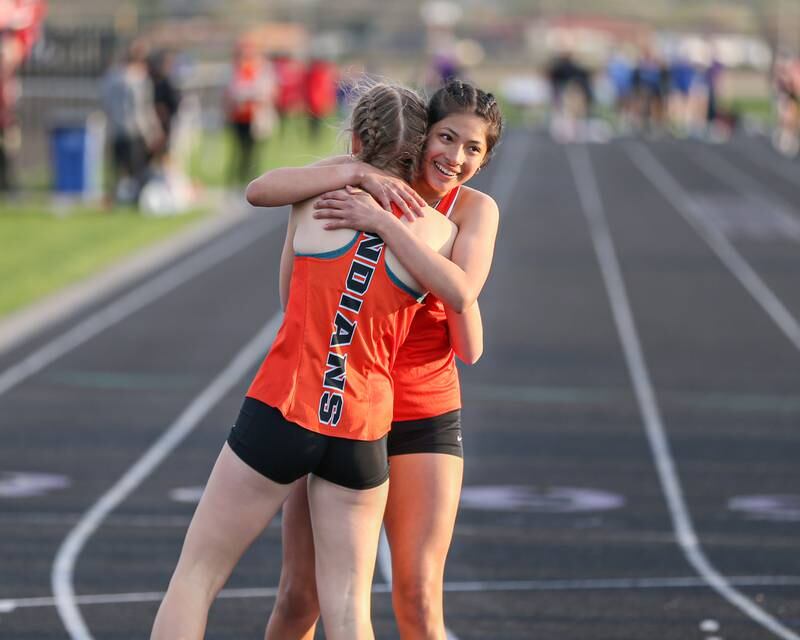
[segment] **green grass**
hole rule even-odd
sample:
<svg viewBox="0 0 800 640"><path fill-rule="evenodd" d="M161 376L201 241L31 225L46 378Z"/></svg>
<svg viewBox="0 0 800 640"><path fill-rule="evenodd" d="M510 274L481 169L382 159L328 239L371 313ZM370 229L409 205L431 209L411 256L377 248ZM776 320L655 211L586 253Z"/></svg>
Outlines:
<svg viewBox="0 0 800 640"><path fill-rule="evenodd" d="M344 137L339 135L338 121L330 120L321 126L319 138L311 141L305 118L293 117L288 120L282 129L277 129L270 139L260 142L258 146L257 163L257 174L281 166L296 166L310 163L335 153L341 153L345 151ZM228 186L229 167L234 148L233 136L225 129L212 132L206 132L190 157L188 172L193 178L209 186Z"/></svg>
<svg viewBox="0 0 800 640"><path fill-rule="evenodd" d="M0 281L0 315L22 307L49 293L101 270L128 254L168 235L202 218L205 213L198 211L179 216L160 218L150 218L142 216L134 210L117 209L112 212L84 207L78 207L63 216L52 215L50 206L41 203L18 206L10 204L0 205L0 272L4 276Z"/></svg>
<svg viewBox="0 0 800 640"><path fill-rule="evenodd" d="M722 106L725 110L734 112L744 117L749 117L769 125L774 124L775 117L774 106L772 102L769 98L735 98L723 102Z"/></svg>
<svg viewBox="0 0 800 640"><path fill-rule="evenodd" d="M108 267L122 258L197 221L209 213L207 208L184 215L160 218L142 216L133 208L116 208L111 210L82 206L66 209L55 206L49 198L40 193L19 203L0 202L0 288L0 316L29 304L46 295ZM322 126L319 140L310 140L305 120L297 118L291 120L267 142L259 145L258 172L279 166L305 164L344 150L335 121ZM228 164L233 145L227 131L205 132L190 158L189 171L192 178L203 185L214 187L227 186Z"/></svg>

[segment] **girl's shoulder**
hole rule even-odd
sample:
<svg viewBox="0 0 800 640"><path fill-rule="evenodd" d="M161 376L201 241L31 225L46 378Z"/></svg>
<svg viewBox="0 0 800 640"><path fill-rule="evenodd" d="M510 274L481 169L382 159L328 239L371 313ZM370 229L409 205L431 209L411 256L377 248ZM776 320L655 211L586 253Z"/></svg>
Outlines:
<svg viewBox="0 0 800 640"><path fill-rule="evenodd" d="M425 240L431 241L436 245L441 238L449 236L457 230L457 225L450 219L438 213L430 207L426 207L426 215L409 220L405 216L401 216L399 219L413 234Z"/></svg>
<svg viewBox="0 0 800 640"><path fill-rule="evenodd" d="M306 200L294 204L291 211L290 220L294 230L292 245L296 254L309 256L338 250L347 246L352 240L355 232L351 229L325 229L328 220L314 218L314 209L313 204L320 196L315 196Z"/></svg>
<svg viewBox="0 0 800 640"><path fill-rule="evenodd" d="M478 216L493 218L499 218L499 209L494 199L489 195L483 192L468 186L462 186L450 217L455 224L459 225L459 222L467 217L471 218Z"/></svg>

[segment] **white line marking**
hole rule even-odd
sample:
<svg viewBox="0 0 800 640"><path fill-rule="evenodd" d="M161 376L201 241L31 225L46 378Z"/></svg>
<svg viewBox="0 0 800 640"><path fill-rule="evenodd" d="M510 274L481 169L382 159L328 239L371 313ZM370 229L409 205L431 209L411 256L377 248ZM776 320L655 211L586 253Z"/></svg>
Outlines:
<svg viewBox="0 0 800 640"><path fill-rule="evenodd" d="M272 317L257 335L247 343L227 366L187 407L176 420L154 443L145 453L85 514L67 536L57 552L51 575L51 584L58 612L71 638L75 640L91 640L91 635L78 609L72 581L75 562L85 543L99 527L105 518L141 484L147 477L191 432L204 417L239 380L262 358L280 326L282 315L279 313Z"/></svg>
<svg viewBox="0 0 800 640"><path fill-rule="evenodd" d="M444 591L452 593L538 591L581 591L683 589L707 588L707 584L702 578L693 577L613 578L606 579L485 581L450 582L444 583ZM165 592L131 592L133 593L89 594L74 597L76 604L84 606L92 605L131 604L153 602L161 602ZM794 588L800 585L800 576L729 576L729 583L742 587ZM54 607L57 601L51 597L0 599L0 613L9 613L18 609ZM263 588L247 588L222 590L216 598L224 599L271 598L277 595L277 587ZM375 584L371 591L376 594L387 594L391 592L390 584Z"/></svg>
<svg viewBox="0 0 800 640"><path fill-rule="evenodd" d="M85 318L71 329L51 340L0 374L0 395L41 370L62 356L99 334L106 329L142 308L196 276L240 251L282 223L282 216L272 216L262 228L254 229L249 226L191 256L134 289L125 295Z"/></svg>
<svg viewBox="0 0 800 640"><path fill-rule="evenodd" d="M710 563L701 548L687 508L644 357L602 200L587 150L583 146L566 151L575 180L583 210L590 228L593 243L611 304L613 314L634 388L657 471L670 513L678 544L692 567L722 597L760 624L785 640L800 640L799 636L734 588Z"/></svg>
<svg viewBox="0 0 800 640"><path fill-rule="evenodd" d="M654 156L640 143L632 143L624 148L637 167L653 184L677 212L681 214L684 218L707 243L727 268L732 272L745 288L765 310L795 347L800 351L800 325L790 312L725 236L718 230L702 223L704 217L689 193L674 179Z"/></svg>
<svg viewBox="0 0 800 640"><path fill-rule="evenodd" d="M493 175L489 189L489 193L493 196L502 214L503 209L508 205L516 183L525 165L524 161L530 148L528 135L518 131L514 136L509 135L507 142L501 146L502 153L498 152L498 159L502 162Z"/></svg>
<svg viewBox="0 0 800 640"><path fill-rule="evenodd" d="M256 209L246 204L242 197L241 206L227 207L225 213L214 215L192 224L170 236L117 261L99 272L66 286L18 310L4 315L0 320L0 354L4 354L34 335L66 319L78 309L87 310L107 296L112 295L168 267L178 257L187 255L255 213Z"/></svg>
<svg viewBox="0 0 800 640"><path fill-rule="evenodd" d="M779 212L785 212L789 217L789 222L796 221L796 217L791 217L792 212L796 213L797 208L773 191L766 189L763 184L746 172L734 165L719 153L712 154L704 148L700 148L698 152L689 154L690 160L701 166L708 172L747 198L757 194L763 202L771 204ZM797 227L789 226L785 230L790 237L795 233Z"/></svg>
<svg viewBox="0 0 800 640"><path fill-rule="evenodd" d="M800 173L796 164L789 160L784 160L774 152L770 154L767 148L756 141L754 144L748 144L746 150L741 142L737 142L734 148L738 149L747 156L747 158L771 172L796 186L800 186Z"/></svg>

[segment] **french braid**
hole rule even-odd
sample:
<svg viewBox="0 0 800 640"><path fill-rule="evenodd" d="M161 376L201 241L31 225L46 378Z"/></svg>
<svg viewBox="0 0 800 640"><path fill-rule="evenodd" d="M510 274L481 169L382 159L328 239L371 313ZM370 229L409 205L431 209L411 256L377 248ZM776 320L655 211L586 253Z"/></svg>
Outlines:
<svg viewBox="0 0 800 640"><path fill-rule="evenodd" d="M380 83L374 86L361 96L353 110L351 118L351 128L361 142L361 149L357 155L358 159L395 175L407 181L413 179L417 161L424 145L427 127L426 109L423 100L414 92L398 86Z"/></svg>

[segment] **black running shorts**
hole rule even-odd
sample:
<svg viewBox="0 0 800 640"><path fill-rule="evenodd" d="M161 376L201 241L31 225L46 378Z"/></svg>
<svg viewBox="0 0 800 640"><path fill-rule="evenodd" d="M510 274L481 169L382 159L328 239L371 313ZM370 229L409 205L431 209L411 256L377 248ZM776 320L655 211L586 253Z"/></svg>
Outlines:
<svg viewBox="0 0 800 640"><path fill-rule="evenodd" d="M389 456L418 453L437 453L453 455L463 458L461 423L461 413L459 409L441 415L423 419L393 422L387 442Z"/></svg>
<svg viewBox="0 0 800 640"><path fill-rule="evenodd" d="M286 420L278 409L246 396L241 408L239 416L228 437L227 443L243 462L266 477L281 484L288 484L310 473L347 488L362 490L377 487L388 479L388 463L385 436L378 441L362 441L328 436L311 431Z"/></svg>

